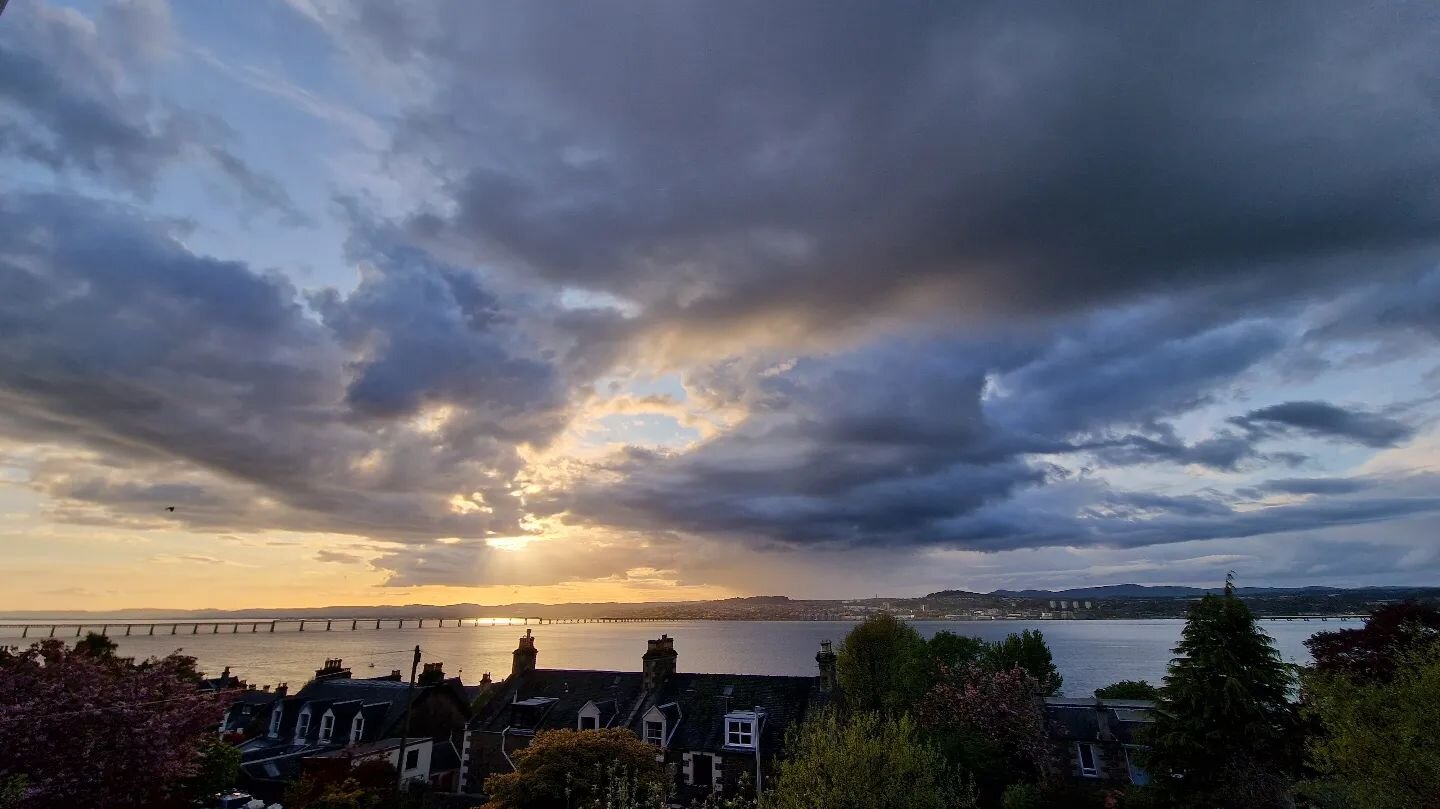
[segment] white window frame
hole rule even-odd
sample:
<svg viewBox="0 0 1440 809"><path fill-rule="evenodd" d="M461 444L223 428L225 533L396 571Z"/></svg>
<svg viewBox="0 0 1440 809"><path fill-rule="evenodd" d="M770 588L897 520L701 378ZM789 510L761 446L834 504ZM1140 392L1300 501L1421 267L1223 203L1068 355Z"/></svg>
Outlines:
<svg viewBox="0 0 1440 809"><path fill-rule="evenodd" d="M750 748L754 747L755 724L754 719L726 717L725 746Z"/></svg>
<svg viewBox="0 0 1440 809"><path fill-rule="evenodd" d="M319 742L325 742L330 741L333 736L335 723L335 717L332 711L327 711L321 718L319 734Z"/></svg>
<svg viewBox="0 0 1440 809"><path fill-rule="evenodd" d="M271 738L275 738L279 736L281 722L283 715L283 707L278 705L272 710L268 734Z"/></svg>
<svg viewBox="0 0 1440 809"><path fill-rule="evenodd" d="M1099 764L1099 759L1094 744L1089 742L1076 742L1076 754L1081 776L1089 778L1098 778L1100 769ZM1087 748L1090 754L1091 767L1086 769L1084 753Z"/></svg>
<svg viewBox="0 0 1440 809"><path fill-rule="evenodd" d="M308 734L310 724L311 712L308 707L301 711L297 718L295 738L298 740L305 738Z"/></svg>
<svg viewBox="0 0 1440 809"><path fill-rule="evenodd" d="M722 726L724 747L741 750L752 750L756 748L766 715L764 710L755 711L732 712L725 715Z"/></svg>
<svg viewBox="0 0 1440 809"><path fill-rule="evenodd" d="M663 746L665 735L665 720L653 720L646 718L643 726L644 734L644 740L648 743ZM652 726L658 729L654 735L652 735Z"/></svg>
<svg viewBox="0 0 1440 809"><path fill-rule="evenodd" d="M594 730L599 729L598 717L586 714L578 716L578 730ZM587 721L589 725L587 728Z"/></svg>
<svg viewBox="0 0 1440 809"><path fill-rule="evenodd" d="M354 744L359 742L363 736L365 723L363 714L357 714L352 721L350 732L350 742Z"/></svg>

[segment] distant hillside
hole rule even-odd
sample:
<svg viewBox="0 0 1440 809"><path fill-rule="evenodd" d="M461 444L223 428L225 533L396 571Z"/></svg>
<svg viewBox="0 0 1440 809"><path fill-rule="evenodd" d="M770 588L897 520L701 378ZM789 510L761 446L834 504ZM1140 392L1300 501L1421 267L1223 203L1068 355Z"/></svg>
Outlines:
<svg viewBox="0 0 1440 809"><path fill-rule="evenodd" d="M1059 590L996 590L989 594L994 597L1036 599L1141 599L1198 598L1208 593L1220 593L1222 588L1202 588L1182 586L1159 585L1117 584ZM1243 596L1319 596L1381 592L1395 590L1412 590L1418 588L1388 588L1384 587L1350 588L1308 586L1292 588L1248 587L1238 588L1237 592ZM943 592L930 597L945 597Z"/></svg>

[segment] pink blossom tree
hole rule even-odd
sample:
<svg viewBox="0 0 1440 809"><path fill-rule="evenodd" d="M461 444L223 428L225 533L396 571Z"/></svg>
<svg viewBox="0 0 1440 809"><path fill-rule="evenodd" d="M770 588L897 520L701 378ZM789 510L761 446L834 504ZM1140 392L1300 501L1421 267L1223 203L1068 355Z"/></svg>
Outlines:
<svg viewBox="0 0 1440 809"><path fill-rule="evenodd" d="M999 771L1011 773L1024 772L1043 779L1048 769L1050 752L1039 683L1021 667L999 670L975 664L958 667L942 666L933 686L917 705L916 716L919 725L940 740L949 758L978 777Z"/></svg>
<svg viewBox="0 0 1440 809"><path fill-rule="evenodd" d="M202 742L216 733L225 696L198 691L193 659L175 654L136 665L92 644L72 649L55 640L45 640L22 651L0 650L0 783L23 778L25 794L20 804L31 809L57 809L82 806L129 807L164 807L184 800L185 781L197 772Z"/></svg>

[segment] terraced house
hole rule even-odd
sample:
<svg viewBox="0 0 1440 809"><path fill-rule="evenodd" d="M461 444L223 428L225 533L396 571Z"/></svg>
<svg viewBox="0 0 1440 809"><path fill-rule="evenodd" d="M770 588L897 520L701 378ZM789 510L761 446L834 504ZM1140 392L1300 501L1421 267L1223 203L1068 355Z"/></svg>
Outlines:
<svg viewBox="0 0 1440 809"><path fill-rule="evenodd" d="M511 754L527 745L539 730L626 728L657 748L657 755L677 772L678 797L686 801L713 791L728 793L769 781L775 759L781 754L787 730L830 699L835 689L836 656L827 640L817 655L818 673L812 677L729 674L692 674L680 672L674 640L666 635L649 641L636 671L609 671L537 668L538 649L529 630L514 651L511 674L496 685L491 697L470 722L465 741L463 779L465 791L482 794L489 775L513 771Z"/></svg>
<svg viewBox="0 0 1440 809"><path fill-rule="evenodd" d="M239 746L242 756L240 785L259 798L279 800L287 785L310 771L383 759L402 771L406 780L423 782L443 792L456 789L460 772L459 747L470 714L465 692L458 679L445 677L441 663L427 664L412 692L398 671L379 678L353 678L340 659L330 659L298 693L290 696L283 686L274 692L246 691L227 714L227 726L248 736Z"/></svg>

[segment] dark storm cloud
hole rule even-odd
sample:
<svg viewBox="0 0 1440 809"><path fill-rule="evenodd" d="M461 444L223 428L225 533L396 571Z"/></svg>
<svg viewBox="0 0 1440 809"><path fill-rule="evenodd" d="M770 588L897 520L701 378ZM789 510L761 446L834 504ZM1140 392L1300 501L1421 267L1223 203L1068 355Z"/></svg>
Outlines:
<svg viewBox="0 0 1440 809"><path fill-rule="evenodd" d="M38 164L54 172L79 172L113 183L142 197L151 195L160 173L192 158L211 165L252 208L276 212L291 225L308 222L278 181L253 170L227 146L234 134L220 119L164 103L143 92L150 61L160 58L171 34L163 2L106 2L94 22L72 10L32 4L10 11L0 41L0 153Z"/></svg>
<svg viewBox="0 0 1440 809"><path fill-rule="evenodd" d="M1253 489L1262 494L1319 495L1350 494L1374 487L1376 482L1355 478L1292 478L1267 481Z"/></svg>
<svg viewBox="0 0 1440 809"><path fill-rule="evenodd" d="M1439 113L1431 89L1440 79L1439 24L1423 5L1366 3L1025 5L1006 4L730 3L480 7L461 1L419 11L371 1L351 22L384 56L434 82L434 94L413 111L394 148L436 170L448 207L416 212L411 225L419 237L468 248L472 256L566 284L612 292L644 303L650 317L684 328L717 328L767 314L795 317L811 328L831 329L923 303L982 316L1069 310L1141 292L1240 284L1251 304L1345 278L1357 262L1378 273L1399 258L1434 254L1440 208L1430 180L1440 166Z"/></svg>
<svg viewBox="0 0 1440 809"><path fill-rule="evenodd" d="M1345 440L1376 448L1393 447L1410 439L1414 433L1413 428L1399 421L1382 415L1356 410L1348 410L1325 402L1297 401L1278 404L1251 411L1230 421L1260 435L1274 435L1293 431L1316 437Z"/></svg>
<svg viewBox="0 0 1440 809"><path fill-rule="evenodd" d="M281 528L409 539L519 532L520 504L512 483L522 468L517 442L543 442L564 424L568 388L520 339L504 336L505 323L480 317L475 308L486 292L431 265L411 266L400 257L373 256L359 285L349 296L323 292L315 298L325 322L309 317L288 281L233 263L195 256L159 226L125 208L70 196L11 195L0 204L0 362L0 431L21 440L82 448L101 454L85 460L59 453L35 466L34 484L58 500L57 513L81 520L162 519L223 530ZM454 406L453 416L417 424L420 406ZM454 364L437 364L425 354L434 351ZM387 384L404 394L382 395Z"/></svg>
<svg viewBox="0 0 1440 809"><path fill-rule="evenodd" d="M798 545L929 545L964 541L952 525L1066 472L1043 461L1046 456L1137 451L1149 441L1144 461L1232 463L1231 456L1260 457L1249 445L1239 450L1184 446L1163 419L1183 413L1208 397L1209 391L1275 351L1282 341L1263 323L1207 329L1166 321L1161 304L1146 312L1108 312L1038 334L1028 332L979 340L895 341L828 358L802 359L784 369L741 372L729 364L697 375L697 388L714 399L739 398L751 413L740 425L685 453L628 451L548 508L578 521L731 536ZM1158 440L1127 432L1126 428L1150 430ZM1197 506L1176 500L1176 511L1192 512ZM1156 448L1182 447L1163 459Z"/></svg>

